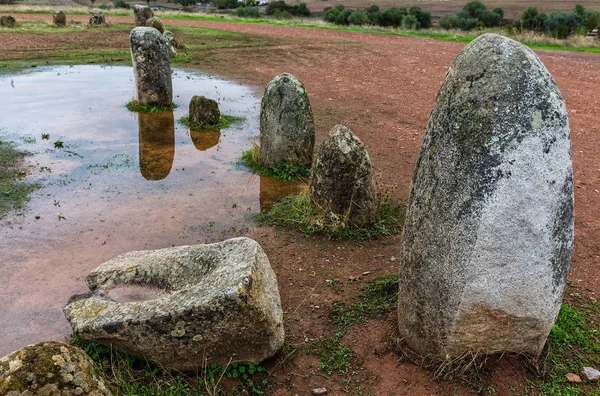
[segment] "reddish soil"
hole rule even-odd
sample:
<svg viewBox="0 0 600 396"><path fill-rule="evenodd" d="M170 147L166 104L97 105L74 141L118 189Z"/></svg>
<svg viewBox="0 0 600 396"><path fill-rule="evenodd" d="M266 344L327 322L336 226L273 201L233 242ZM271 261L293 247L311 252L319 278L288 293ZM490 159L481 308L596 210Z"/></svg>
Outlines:
<svg viewBox="0 0 600 396"><path fill-rule="evenodd" d="M290 44L261 47L211 50L201 59L192 59L189 66L211 72L253 85L260 91L272 77L282 72L290 72L305 83L315 114L318 144L336 123L347 125L366 144L382 185L394 196L405 200L424 130L438 90L452 61L464 45L433 40L297 28L228 23L165 20L167 25L201 26L294 41ZM273 363L278 395L308 395L312 387L327 386L330 395L342 394L343 385L339 377L322 372L317 357L305 353L312 339L318 340L335 332L328 318L332 301L352 298L369 279L396 271L400 237L364 242L334 242L321 238L305 238L293 232L262 228L249 234L263 246L278 276L286 323L287 345L277 362ZM575 53L538 51L539 56L555 78L565 98L570 115L575 182L575 247L569 281L593 295L600 292L600 221L597 214L600 210L600 110L596 91L600 83L600 56ZM395 321L392 313L389 318L358 326L342 340L356 350L357 356L353 367L357 374L352 379L351 394L358 394L359 386L377 395L467 394L474 392L459 384L433 380L430 373L411 363L405 362L387 346L392 337ZM484 386L493 385L498 394L512 394L511 386L522 390L529 376L518 359L503 359L491 365ZM14 51L12 42L30 45L25 35L2 34L4 52ZM339 279L343 290L337 293L325 283L327 279ZM348 279L365 271L373 272L355 283ZM111 22L131 22L132 18L108 17ZM26 15L16 17L31 19L49 16Z"/></svg>

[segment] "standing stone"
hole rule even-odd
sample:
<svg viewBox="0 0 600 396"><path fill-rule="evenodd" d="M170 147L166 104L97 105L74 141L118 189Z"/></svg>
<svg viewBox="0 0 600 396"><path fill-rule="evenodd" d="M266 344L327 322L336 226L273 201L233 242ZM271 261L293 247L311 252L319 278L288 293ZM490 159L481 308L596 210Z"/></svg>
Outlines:
<svg viewBox="0 0 600 396"><path fill-rule="evenodd" d="M81 349L61 342L50 341L27 346L0 359L0 395L14 396L21 395L74 395L107 396L113 395L105 378L98 372L92 359Z"/></svg>
<svg viewBox="0 0 600 396"><path fill-rule="evenodd" d="M139 104L144 105L153 105L166 107L172 105L172 85L171 72L167 47L165 41L160 33L157 29L146 27L136 27L131 31L130 38L130 44L132 56L132 60Z"/></svg>
<svg viewBox="0 0 600 396"><path fill-rule="evenodd" d="M261 104L260 129L260 161L266 165L272 165L284 161L306 165L311 165L315 139L315 128L312 111L306 91L302 83L286 72L274 78L267 86Z"/></svg>
<svg viewBox="0 0 600 396"><path fill-rule="evenodd" d="M535 54L520 43L498 35L486 34L476 39L459 54L446 76L428 123L412 182L403 236L399 285L399 331L406 344L421 355L444 360L451 360L469 352L484 354L509 352L539 356L559 311L567 278L573 245L573 183L569 124L564 101L553 78Z"/></svg>
<svg viewBox="0 0 600 396"><path fill-rule="evenodd" d="M7 27L14 27L16 24L16 20L13 16L9 15L3 15L1 16L0 17L0 26Z"/></svg>
<svg viewBox="0 0 600 396"><path fill-rule="evenodd" d="M207 98L203 96L195 96L192 97L189 106L189 121L194 124L199 126L208 125L218 125L220 122L220 113L218 105L216 101Z"/></svg>
<svg viewBox="0 0 600 396"><path fill-rule="evenodd" d="M162 34L165 32L165 28L164 24L160 19L155 17L150 17L152 18L147 19L145 25L147 27L152 27L156 29Z"/></svg>
<svg viewBox="0 0 600 396"><path fill-rule="evenodd" d="M154 16L153 10L150 7L141 5L135 5L134 8L134 14L135 26L146 26L146 21Z"/></svg>
<svg viewBox="0 0 600 396"><path fill-rule="evenodd" d="M346 127L342 125L336 125L318 149L312 168L309 188L311 200L329 212L331 217L350 225L359 227L374 224L378 219L378 206L370 159L368 154L362 142Z"/></svg>
<svg viewBox="0 0 600 396"><path fill-rule="evenodd" d="M170 57L174 57L178 55L175 48L177 47L177 43L176 39L174 35L171 31L167 30L166 29L163 33L163 37L166 43Z"/></svg>
<svg viewBox="0 0 600 396"><path fill-rule="evenodd" d="M106 25L106 23L105 18L102 12L98 10L99 11L95 11L89 21L89 25L94 26L99 26Z"/></svg>
<svg viewBox="0 0 600 396"><path fill-rule="evenodd" d="M61 10L57 10L53 15L53 23L55 26L64 27L66 26L66 14Z"/></svg>
<svg viewBox="0 0 600 396"><path fill-rule="evenodd" d="M249 361L261 361L273 356L284 343L283 315L276 276L265 253L257 242L248 238L234 238L223 242L204 245L182 246L151 251L130 252L104 263L90 273L86 280L91 291L85 294L73 296L64 310L75 334L82 338L110 345L115 349L149 361L167 369L198 372L213 363L224 366L230 363Z"/></svg>

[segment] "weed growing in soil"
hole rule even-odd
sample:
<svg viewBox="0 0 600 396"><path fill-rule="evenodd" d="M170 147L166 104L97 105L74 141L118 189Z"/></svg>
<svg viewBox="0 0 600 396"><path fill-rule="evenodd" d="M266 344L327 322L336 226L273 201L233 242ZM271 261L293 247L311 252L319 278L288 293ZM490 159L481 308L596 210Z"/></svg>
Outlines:
<svg viewBox="0 0 600 396"><path fill-rule="evenodd" d="M11 209L22 209L29 200L31 192L40 187L38 183L27 183L19 181L26 175L22 168L22 164L23 160L29 153L17 150L14 144L0 140L0 218L4 217Z"/></svg>
<svg viewBox="0 0 600 396"><path fill-rule="evenodd" d="M244 117L240 117L229 115L222 115L220 116L220 120L219 124L213 125L208 125L200 124L190 121L189 116L185 116L179 119L178 122L183 125L193 130L218 130L225 129L235 124L242 123L245 119Z"/></svg>
<svg viewBox="0 0 600 396"><path fill-rule="evenodd" d="M140 105L137 100L132 100L126 104L126 107L129 111L141 113L156 113L169 111L173 111L177 106L174 102L169 106L142 105Z"/></svg>
<svg viewBox="0 0 600 396"><path fill-rule="evenodd" d="M404 206L396 203L388 195L381 199L380 206L380 218L378 222L370 227L360 228L353 227L340 219L329 216L328 212L311 201L307 188L298 194L284 197L275 203L269 212L256 214L252 216L259 224L296 229L306 235L323 234L332 239L345 239L360 240L371 239L401 233L403 224L405 211Z"/></svg>
<svg viewBox="0 0 600 396"><path fill-rule="evenodd" d="M70 343L84 350L86 354L92 358L99 370L103 371L113 386L117 388L119 394L131 396L141 396L156 395L167 396L208 395L232 395L249 394L262 395L271 389L268 372L257 362L243 363L230 363L224 367L213 364L207 365L198 375L187 375L173 372L152 366L145 362L125 354L114 351L111 347L97 343L83 340L74 335ZM230 392L224 392L225 386Z"/></svg>
<svg viewBox="0 0 600 396"><path fill-rule="evenodd" d="M560 312L548 338L548 353L543 368L548 378L534 385L544 394L553 395L577 395L600 394L600 384L596 384L585 381L581 384L570 384L564 376L568 373L579 373L584 366L600 369L600 341L598 337L600 329L600 304L582 296L582 292L572 287L568 287L566 294L572 297L571 303L563 303Z"/></svg>
<svg viewBox="0 0 600 396"><path fill-rule="evenodd" d="M256 145L249 150L243 153L239 163L249 168L252 172L278 180L291 181L299 180L310 176L310 167L285 161L279 163L272 166L266 166L259 161L258 148Z"/></svg>

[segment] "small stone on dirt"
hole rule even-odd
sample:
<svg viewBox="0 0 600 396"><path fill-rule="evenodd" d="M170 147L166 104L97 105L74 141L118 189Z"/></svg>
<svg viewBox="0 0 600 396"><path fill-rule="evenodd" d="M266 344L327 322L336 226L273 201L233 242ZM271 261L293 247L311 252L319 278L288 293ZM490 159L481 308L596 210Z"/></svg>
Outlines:
<svg viewBox="0 0 600 396"><path fill-rule="evenodd" d="M600 371L590 367L583 367L581 371L581 378L582 378L589 381L597 381L600 377Z"/></svg>
<svg viewBox="0 0 600 396"><path fill-rule="evenodd" d="M579 375L573 373L569 373L565 375L565 376L569 383L579 383L582 381Z"/></svg>
<svg viewBox="0 0 600 396"><path fill-rule="evenodd" d="M220 113L218 103L211 99L201 96L194 95L192 98L189 105L189 122L199 125L218 125L220 121Z"/></svg>
<svg viewBox="0 0 600 396"><path fill-rule="evenodd" d="M312 389L312 394L315 395L322 395L327 394L327 389L324 387L319 387L321 388L316 388Z"/></svg>

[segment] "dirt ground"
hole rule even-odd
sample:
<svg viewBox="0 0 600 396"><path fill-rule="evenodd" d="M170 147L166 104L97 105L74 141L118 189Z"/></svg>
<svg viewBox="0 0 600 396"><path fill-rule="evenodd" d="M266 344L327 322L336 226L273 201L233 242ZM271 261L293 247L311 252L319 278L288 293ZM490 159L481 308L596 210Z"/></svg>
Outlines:
<svg viewBox="0 0 600 396"><path fill-rule="evenodd" d="M366 145L378 174L380 184L394 196L406 201L413 170L429 114L434 104L437 92L451 63L464 45L433 40L299 28L230 23L164 20L167 25L201 26L286 40L286 44L254 48L208 50L202 59L190 59L189 67L206 71L254 86L260 92L269 80L279 73L289 72L305 83L315 115L318 144L335 124L346 124ZM336 332L327 318L333 301L351 298L368 279L396 272L400 240L398 236L368 242L335 242L320 238L306 238L296 233L259 227L249 234L263 246L278 276L286 324L287 346L274 369L277 395L308 395L313 387L326 386L330 395L343 394L340 378L320 371L318 357L302 352L309 343ZM600 210L600 111L597 92L600 82L600 56L567 52L537 51L539 56L556 80L566 101L570 119L575 180L575 244L569 281L593 297L600 292L600 219L597 214ZM457 383L434 381L430 373L411 363L402 361L387 345L392 338L395 320L393 312L386 320L372 321L354 329L342 339L346 345L352 345L357 354L355 383L350 393L359 395L359 386L375 395L473 394L473 390ZM493 386L497 394L511 394L526 387L529 375L518 358L506 358L491 365L486 385ZM37 38L24 35L2 33L1 44L5 57L37 50ZM115 48L127 48L127 38L106 36L103 44ZM59 33L44 37L44 46L64 40ZM339 279L342 290L337 292L327 285L328 279ZM132 22L128 17L108 17L109 22ZM49 18L48 16L18 15L17 19ZM371 273L351 283L349 277L359 275L366 271Z"/></svg>

